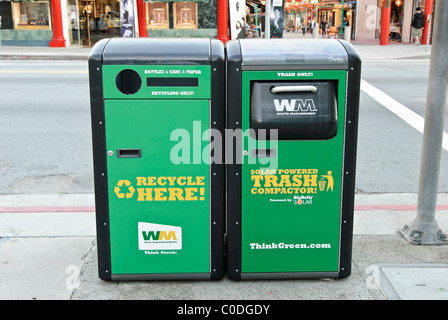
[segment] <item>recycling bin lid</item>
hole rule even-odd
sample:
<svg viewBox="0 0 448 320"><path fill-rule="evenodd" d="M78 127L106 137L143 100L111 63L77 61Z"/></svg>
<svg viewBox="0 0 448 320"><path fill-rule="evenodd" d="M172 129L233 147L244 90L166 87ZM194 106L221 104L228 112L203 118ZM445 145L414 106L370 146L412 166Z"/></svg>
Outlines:
<svg viewBox="0 0 448 320"><path fill-rule="evenodd" d="M339 40L333 39L239 39L240 44L242 60L241 62L242 66L270 66L293 65L304 65L322 69L348 69L348 54L346 50Z"/></svg>
<svg viewBox="0 0 448 320"><path fill-rule="evenodd" d="M102 63L105 65L122 65L131 64L135 65L156 64L172 64L170 65L193 64L205 65L210 64L212 52L213 41L220 41L218 40L203 38L113 38L111 39L105 39L103 44L98 43L99 46L103 47L102 52Z"/></svg>

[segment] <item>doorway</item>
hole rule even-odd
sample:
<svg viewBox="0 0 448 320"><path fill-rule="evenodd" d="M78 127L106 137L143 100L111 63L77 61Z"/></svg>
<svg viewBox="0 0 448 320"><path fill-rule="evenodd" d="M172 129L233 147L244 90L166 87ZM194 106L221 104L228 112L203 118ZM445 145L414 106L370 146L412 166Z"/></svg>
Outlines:
<svg viewBox="0 0 448 320"><path fill-rule="evenodd" d="M104 38L120 37L121 33L120 10L120 0L79 0L79 24L80 44L84 46L92 46L98 41Z"/></svg>
<svg viewBox="0 0 448 320"><path fill-rule="evenodd" d="M68 32L69 44L72 45L79 45L80 43L80 34L79 30L80 26L79 19L78 0L67 0L67 5L68 11L67 9Z"/></svg>

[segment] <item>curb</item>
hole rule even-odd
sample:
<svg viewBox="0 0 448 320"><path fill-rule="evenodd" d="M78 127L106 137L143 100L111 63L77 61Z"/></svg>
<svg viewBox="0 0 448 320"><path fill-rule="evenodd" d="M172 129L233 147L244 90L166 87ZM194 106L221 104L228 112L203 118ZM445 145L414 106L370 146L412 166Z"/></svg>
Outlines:
<svg viewBox="0 0 448 320"><path fill-rule="evenodd" d="M80 56L58 55L6 55L1 55L0 53L0 60L46 60L50 61L57 60L79 60L77 61L83 60L87 61L88 60L88 56Z"/></svg>

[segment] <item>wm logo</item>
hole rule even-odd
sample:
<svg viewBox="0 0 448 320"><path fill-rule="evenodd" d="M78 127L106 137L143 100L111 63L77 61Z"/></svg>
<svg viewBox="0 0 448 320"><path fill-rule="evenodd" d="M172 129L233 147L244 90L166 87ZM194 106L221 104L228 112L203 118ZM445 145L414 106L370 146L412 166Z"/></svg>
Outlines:
<svg viewBox="0 0 448 320"><path fill-rule="evenodd" d="M314 99L289 99L291 100L285 99L275 99L273 100L275 108L277 112L285 112L283 111L292 112L298 111L303 112L316 112L318 111L314 103Z"/></svg>
<svg viewBox="0 0 448 320"><path fill-rule="evenodd" d="M144 240L146 241L153 240L157 241L168 240L177 240L176 235L174 231L167 231L169 232L163 231L147 231L149 232L142 231L142 235Z"/></svg>
<svg viewBox="0 0 448 320"><path fill-rule="evenodd" d="M142 222L138 222L138 240L139 250L182 250L182 229L181 227L166 225Z"/></svg>

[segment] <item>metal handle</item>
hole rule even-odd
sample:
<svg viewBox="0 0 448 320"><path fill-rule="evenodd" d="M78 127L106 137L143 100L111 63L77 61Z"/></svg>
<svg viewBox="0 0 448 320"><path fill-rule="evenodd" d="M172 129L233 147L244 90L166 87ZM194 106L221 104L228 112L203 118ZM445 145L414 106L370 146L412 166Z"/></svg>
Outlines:
<svg viewBox="0 0 448 320"><path fill-rule="evenodd" d="M309 92L316 93L318 90L316 86L276 86L278 87L274 87L271 89L271 93L276 94L276 93L289 92Z"/></svg>

